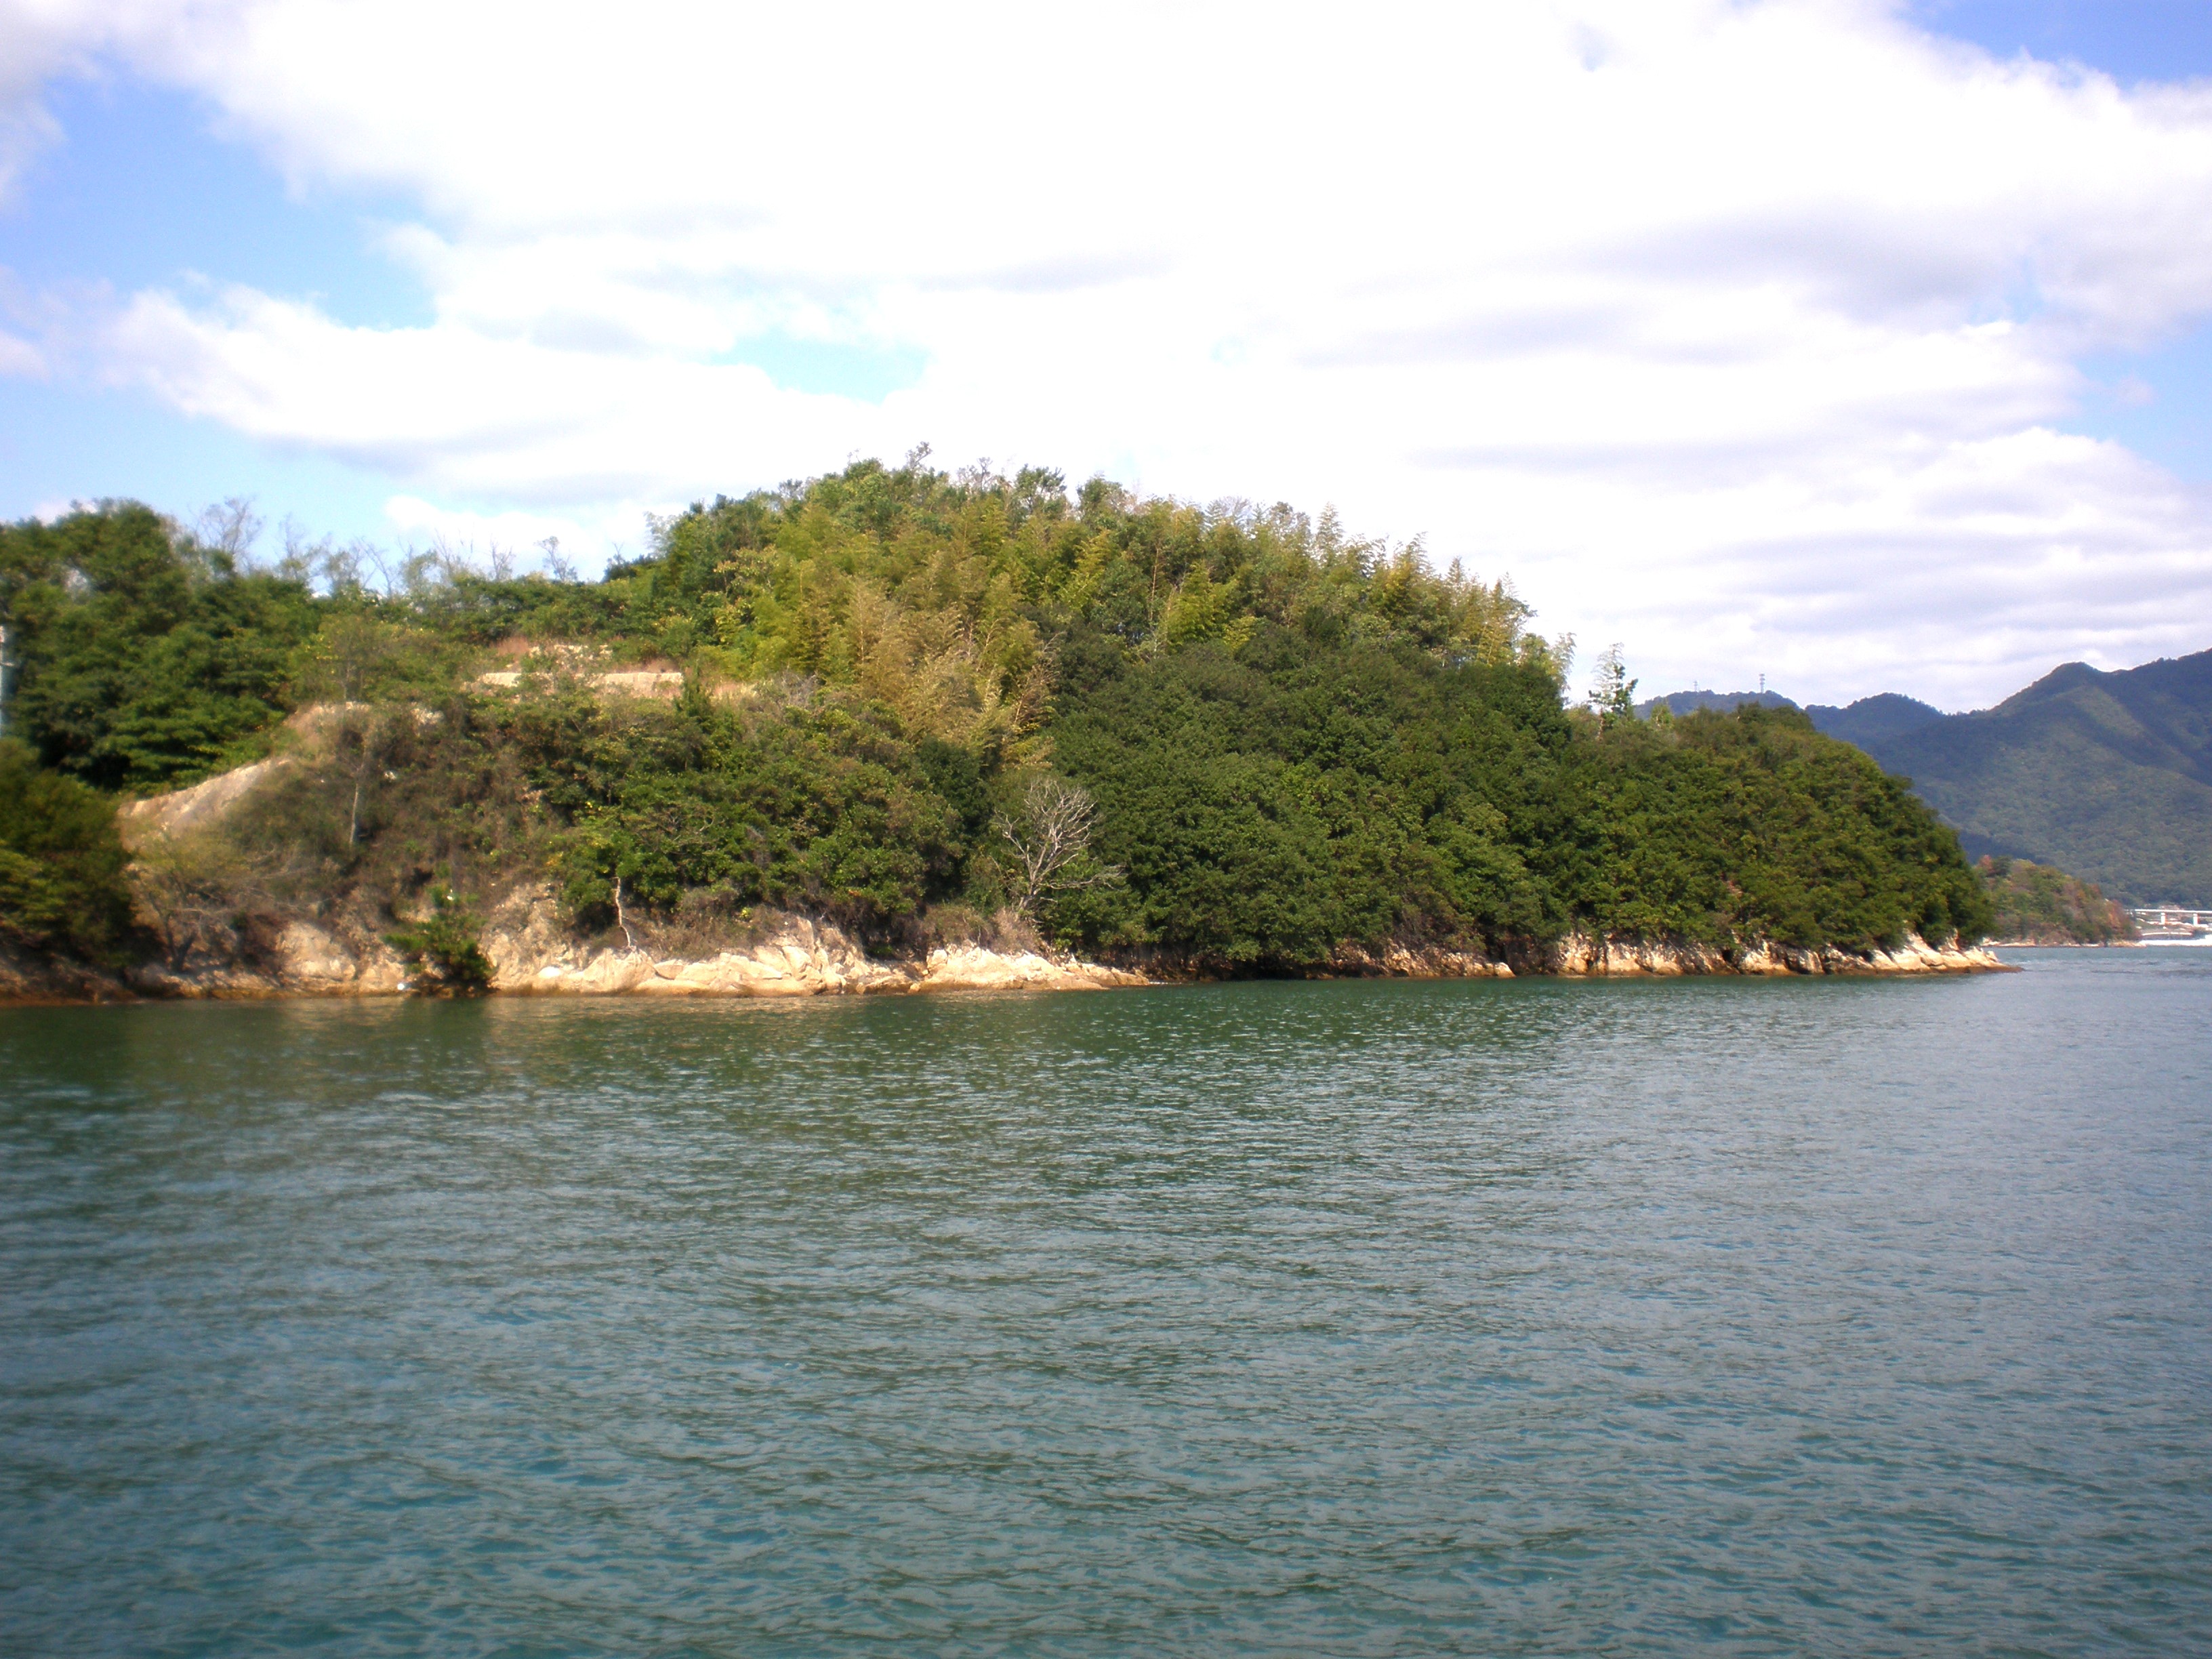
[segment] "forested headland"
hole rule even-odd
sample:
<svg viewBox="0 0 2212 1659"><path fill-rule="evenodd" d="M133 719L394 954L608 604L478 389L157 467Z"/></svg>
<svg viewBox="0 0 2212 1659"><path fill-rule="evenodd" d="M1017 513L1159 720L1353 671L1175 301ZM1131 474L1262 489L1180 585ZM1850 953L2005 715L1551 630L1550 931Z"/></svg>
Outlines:
<svg viewBox="0 0 2212 1659"><path fill-rule="evenodd" d="M2136 941L2141 935L2129 910L2106 896L2098 887L2057 869L2024 860L1984 854L1976 866L1992 899L1995 914L1991 935L2006 942L2037 945L2108 945Z"/></svg>
<svg viewBox="0 0 2212 1659"><path fill-rule="evenodd" d="M946 474L920 456L702 504L654 524L650 550L592 581L298 542L267 561L125 502L0 528L0 611L18 660L0 760L0 935L15 950L106 966L246 952L292 918L389 940L465 979L474 925L519 886L542 886L580 935L711 943L775 912L832 921L877 950L1016 932L1066 950L1206 973L1306 974L1391 945L1464 950L1530 963L1565 935L1690 941L1725 956L1764 943L1853 951L1981 936L1992 911L1953 833L1866 756L1784 709L1640 719L1616 663L1586 702L1570 690L1568 643L1542 639L1513 591L1283 507L1141 498L1100 479L1070 494L1054 471ZM113 802L175 790L267 759L251 789L206 822L118 842Z"/></svg>

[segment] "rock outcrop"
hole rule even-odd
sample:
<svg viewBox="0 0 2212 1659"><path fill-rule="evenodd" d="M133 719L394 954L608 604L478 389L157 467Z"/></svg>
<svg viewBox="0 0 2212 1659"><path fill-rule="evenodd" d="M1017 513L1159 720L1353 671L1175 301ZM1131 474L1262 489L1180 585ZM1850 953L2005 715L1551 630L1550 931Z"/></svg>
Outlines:
<svg viewBox="0 0 2212 1659"><path fill-rule="evenodd" d="M1575 933L1553 945L1543 970L1567 976L1602 977L1709 975L1782 975L1937 974L2012 971L1986 947L1933 946L1914 933L1893 950L1875 949L1860 954L1835 946L1799 947L1763 941L1732 953L1695 941L1626 939Z"/></svg>
<svg viewBox="0 0 2212 1659"><path fill-rule="evenodd" d="M21 951L0 938L0 1003L100 1002L132 1000L133 988L114 975L81 964Z"/></svg>
<svg viewBox="0 0 2212 1659"><path fill-rule="evenodd" d="M481 934L481 947L493 965L492 990L507 994L781 997L988 990L1089 990L1160 984L1163 979L1121 968L1024 949L1000 951L975 943L937 947L921 954L870 955L836 927L793 917L754 941L704 955L674 955L580 939L561 925L549 895L526 890L501 906ZM398 994L433 988L382 939L295 919L262 936L246 960L141 966L122 978L0 954L0 1000L96 1000L129 994L220 999ZM1913 975L2014 971L1986 948L1934 947L1914 935L1894 950L1863 953L1764 944L1734 954L1692 942L1613 939L1571 933L1522 971L1580 978ZM1396 945L1379 951L1347 947L1332 960L1330 973L1348 977L1514 978L1513 966L1479 954ZM1166 976L1188 980L1206 975L1187 969Z"/></svg>
<svg viewBox="0 0 2212 1659"><path fill-rule="evenodd" d="M215 826L262 782L294 763L289 757L279 755L225 772L191 787L124 803L118 811L118 830L126 847L137 849L159 836L178 836Z"/></svg>
<svg viewBox="0 0 2212 1659"><path fill-rule="evenodd" d="M1451 978L1514 977L1514 969L1507 963L1478 953L1431 945L1409 945L1394 942L1377 950L1354 945L1341 945L1330 957L1331 973L1347 977L1396 977L1442 979Z"/></svg>
<svg viewBox="0 0 2212 1659"><path fill-rule="evenodd" d="M145 994L185 998L239 999L394 994L411 989L407 963L387 943L374 936L327 927L309 921L292 920L277 924L269 934L254 939L250 953L232 963L196 957L182 964L156 962L133 968L129 975L131 985Z"/></svg>
<svg viewBox="0 0 2212 1659"><path fill-rule="evenodd" d="M832 994L1000 989L1077 990L1146 984L1144 976L1107 966L1026 951L1006 952L972 944L934 949L921 956L871 957L836 927L795 917L758 941L698 958L661 957L635 947L605 948L562 938L549 898L538 894L507 908L508 921L495 917L483 936L482 946L494 965L493 989L543 994L603 994L804 996Z"/></svg>
<svg viewBox="0 0 2212 1659"><path fill-rule="evenodd" d="M1151 984L1139 973L1030 950L998 951L972 943L890 957L869 955L840 928L800 918L788 918L751 942L701 956L672 955L580 939L563 926L550 893L525 887L498 907L480 934L479 945L493 967L491 989L506 994L579 995L777 996L980 990L1084 990ZM295 919L262 931L240 960L148 964L131 972L129 988L147 995L213 999L394 994L433 989L385 939L358 931ZM0 995L72 994L62 980L9 975L0 962Z"/></svg>

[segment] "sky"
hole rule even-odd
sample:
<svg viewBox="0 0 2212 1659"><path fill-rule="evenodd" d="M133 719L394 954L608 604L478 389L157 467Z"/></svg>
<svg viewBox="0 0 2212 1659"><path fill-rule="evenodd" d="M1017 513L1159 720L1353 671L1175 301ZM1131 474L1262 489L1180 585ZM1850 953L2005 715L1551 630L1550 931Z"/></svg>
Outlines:
<svg viewBox="0 0 2212 1659"><path fill-rule="evenodd" d="M1046 465L1192 501L1285 501L1515 583L1545 632L1621 646L1644 691L1768 684L1806 702L1901 690L1950 708L1986 706L2069 659L2115 668L2212 647L2212 5L2196 0L1480 0L1455 5L481 5L465 0L0 0L0 517L51 516L78 500L132 496L181 517L240 495L282 532L536 553L548 537L582 567L645 546L647 514L930 445L939 464Z"/></svg>

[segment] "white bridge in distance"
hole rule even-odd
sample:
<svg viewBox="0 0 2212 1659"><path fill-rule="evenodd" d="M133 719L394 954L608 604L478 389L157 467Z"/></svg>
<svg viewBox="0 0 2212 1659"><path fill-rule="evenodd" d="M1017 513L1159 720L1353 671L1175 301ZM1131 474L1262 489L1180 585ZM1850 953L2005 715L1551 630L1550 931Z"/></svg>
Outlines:
<svg viewBox="0 0 2212 1659"><path fill-rule="evenodd" d="M2199 909L2172 905L2156 905L2132 908L2130 912L2144 942L2212 942L2212 909Z"/></svg>

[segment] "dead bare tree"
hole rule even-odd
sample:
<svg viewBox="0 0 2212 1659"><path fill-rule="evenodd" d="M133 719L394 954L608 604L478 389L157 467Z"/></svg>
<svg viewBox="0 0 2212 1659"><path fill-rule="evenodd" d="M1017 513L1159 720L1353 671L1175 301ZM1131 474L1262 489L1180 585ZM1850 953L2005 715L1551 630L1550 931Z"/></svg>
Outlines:
<svg viewBox="0 0 2212 1659"><path fill-rule="evenodd" d="M238 912L241 866L230 848L216 836L204 832L178 835L159 828L137 836L129 877L138 920L157 936L165 958L173 967L183 967L196 951L220 951L232 933L231 922Z"/></svg>
<svg viewBox="0 0 2212 1659"><path fill-rule="evenodd" d="M194 528L200 542L234 560L244 560L250 553L265 522L253 512L252 499L234 496L204 510Z"/></svg>
<svg viewBox="0 0 2212 1659"><path fill-rule="evenodd" d="M1048 773L1033 777L1025 789L1019 815L999 818L997 830L1017 861L1015 908L1025 916L1032 915L1037 902L1051 894L1108 884L1121 878L1119 868L1099 865L1090 854L1090 844L1098 820L1095 801L1081 787Z"/></svg>

